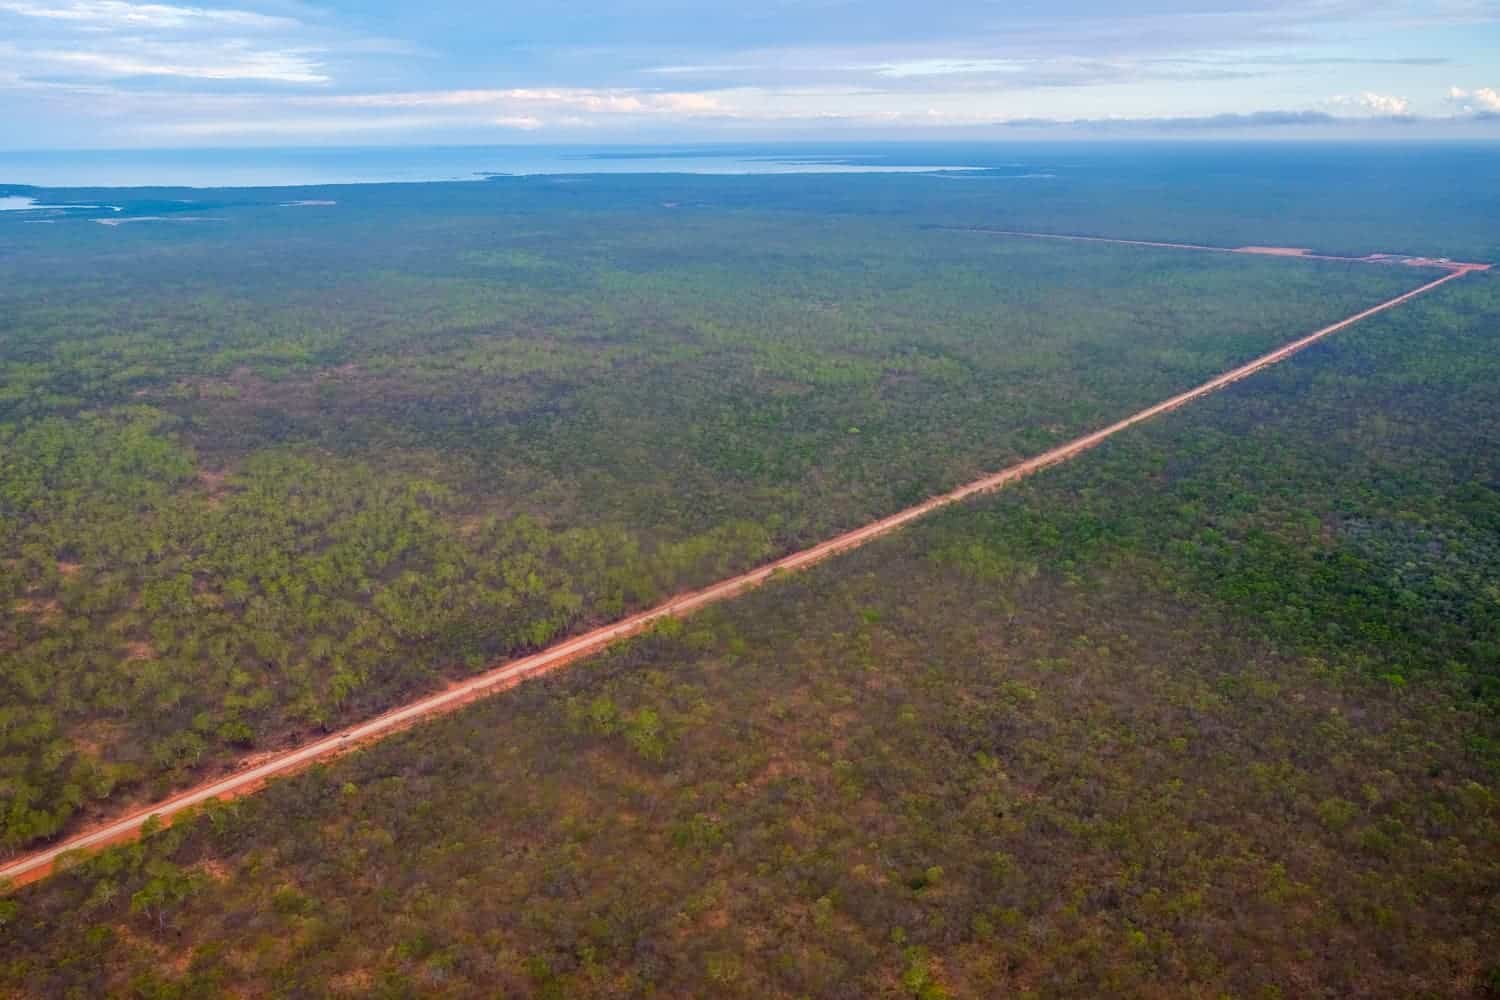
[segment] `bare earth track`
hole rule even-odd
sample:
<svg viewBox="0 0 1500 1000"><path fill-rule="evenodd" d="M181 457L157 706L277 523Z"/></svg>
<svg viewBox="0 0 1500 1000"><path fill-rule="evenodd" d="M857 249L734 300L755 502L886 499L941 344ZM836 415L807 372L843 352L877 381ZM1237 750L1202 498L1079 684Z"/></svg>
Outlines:
<svg viewBox="0 0 1500 1000"><path fill-rule="evenodd" d="M1464 273L1489 270L1492 265L1396 253L1374 253L1359 257L1315 253L1305 248L1253 245L1238 247L1223 247L1207 245L1135 240L1096 236L1006 230L976 227L940 227L951 231L1017 238L1106 244L1227 254L1252 255L1353 263L1400 265L1440 269Z"/></svg>
<svg viewBox="0 0 1500 1000"><path fill-rule="evenodd" d="M1489 265L1378 256L1363 258L1330 258L1373 263L1403 263L1444 269L1447 273L1421 286L1298 339L1189 390L1013 466L832 539L698 591L680 595L656 607L508 663L332 735L262 759L226 777L212 781L19 858L0 868L0 884L24 885L50 875L60 857L133 839L152 816L166 824L184 811L215 799L229 799L256 792L269 780L398 732L421 720L449 713L468 703L510 689L522 681L551 672L640 633L665 618L684 615L744 593L780 573L800 570L890 533L941 508L978 494L1002 489L1044 469L1069 460L1136 425L1179 408L1285 360L1322 339ZM964 230L1030 238L1063 239L1221 252L1265 253L1279 248L1232 249L989 230ZM1287 255L1301 257L1314 256L1299 251Z"/></svg>

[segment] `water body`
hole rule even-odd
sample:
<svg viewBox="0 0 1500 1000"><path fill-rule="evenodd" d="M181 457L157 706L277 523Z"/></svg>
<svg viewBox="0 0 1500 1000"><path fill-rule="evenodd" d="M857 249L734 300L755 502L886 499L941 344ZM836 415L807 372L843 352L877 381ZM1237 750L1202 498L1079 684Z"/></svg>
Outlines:
<svg viewBox="0 0 1500 1000"><path fill-rule="evenodd" d="M106 210L114 212L122 211L119 207L90 204L44 204L29 196L0 196L0 211L39 212L43 211L57 213L75 211L91 211Z"/></svg>
<svg viewBox="0 0 1500 1000"><path fill-rule="evenodd" d="M996 224L1039 231L1235 245L1306 246L1322 252L1357 256L1377 251L1500 262L1500 150L1498 142L1111 141L728 144L663 147L533 146L51 152L0 152L0 238L45 239L97 219L211 217L225 227L252 224L255 211L299 212L311 226L349 212L381 211L403 199L417 199L436 212L494 211L500 205L555 205L562 190L578 192L571 200L579 210L646 201L696 210L715 206L873 211L907 215L913 225ZM218 226L88 226L123 240Z"/></svg>
<svg viewBox="0 0 1500 1000"><path fill-rule="evenodd" d="M881 147L771 146L644 147L514 146L201 150L66 151L0 152L0 184L46 188L151 187L233 188L442 181L472 181L494 176L669 173L742 175L761 174L899 173L962 172L980 167L940 153L928 163L906 146Z"/></svg>

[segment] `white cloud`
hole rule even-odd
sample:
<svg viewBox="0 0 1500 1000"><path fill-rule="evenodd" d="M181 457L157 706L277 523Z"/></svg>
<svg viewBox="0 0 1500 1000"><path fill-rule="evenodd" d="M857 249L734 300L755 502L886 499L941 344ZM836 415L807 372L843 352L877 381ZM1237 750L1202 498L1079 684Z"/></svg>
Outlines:
<svg viewBox="0 0 1500 1000"><path fill-rule="evenodd" d="M654 107L666 113L696 114L713 114L724 110L718 99L708 94L687 92L689 93L672 93L651 95Z"/></svg>
<svg viewBox="0 0 1500 1000"><path fill-rule="evenodd" d="M1471 91L1456 87L1449 87L1448 98L1451 102L1462 104L1465 111L1500 112L1500 91L1495 88L1478 88Z"/></svg>
<svg viewBox="0 0 1500 1000"><path fill-rule="evenodd" d="M536 130L634 128L646 122L678 122L710 115L727 119L739 116L715 96L690 92L596 91L577 89L499 89L346 94L176 93L172 91L106 87L94 106L108 116L147 123L135 127L136 134L160 140L255 140L280 134L298 138L367 133L430 133L437 130L478 135L497 129L531 132Z"/></svg>
<svg viewBox="0 0 1500 1000"><path fill-rule="evenodd" d="M333 106L372 108L452 107L482 106L496 103L507 91L473 89L469 90L397 92L335 95L308 99L302 102Z"/></svg>
<svg viewBox="0 0 1500 1000"><path fill-rule="evenodd" d="M710 94L695 92L655 92L619 89L611 90L593 90L581 88L515 88L486 90L426 91L336 95L303 99L301 103L375 109L408 108L466 108L470 107L549 108L603 115L693 115L716 114L726 111L718 99Z"/></svg>
<svg viewBox="0 0 1500 1000"><path fill-rule="evenodd" d="M246 136L279 135L319 137L341 133L396 132L427 129L450 124L443 119L417 116L347 117L308 116L255 119L242 118L170 122L145 125L139 130L146 135L188 138L217 138Z"/></svg>
<svg viewBox="0 0 1500 1000"><path fill-rule="evenodd" d="M645 68L642 72L647 74L666 75L716 75L752 71L763 67L753 63L734 64L665 65Z"/></svg>
<svg viewBox="0 0 1500 1000"><path fill-rule="evenodd" d="M1404 116L1409 114L1411 105L1407 98L1367 91L1354 95L1341 95L1331 98L1325 103L1332 106L1380 116Z"/></svg>
<svg viewBox="0 0 1500 1000"><path fill-rule="evenodd" d="M868 0L891 17L856 25L839 12L846 0L773 1L771 19L815 14L828 30L782 36L727 31L721 3L699 11L690 0L643 0L628 7L693 9L714 38L590 39L583 18L533 39L510 19L488 12L438 28L425 17L387 19L383 29L412 36L405 42L364 37L346 5L303 0L0 0L0 96L0 144L63 134L71 143L130 143L139 135L288 136L409 130L462 140L500 135L500 130L593 130L625 136L744 134L820 135L823 128L962 130L1008 121L1170 120L1178 130L1301 124L1376 131L1441 121L1445 128L1489 129L1500 98L1492 88L1446 90L1432 66L1461 62L1432 56L1446 41L1417 38L1378 58L1360 58L1347 38L1316 35L1316 25L1366 23L1370 6L1388 19L1403 11L1472 17L1477 8L1500 10L1496 0L1334 0L1232 0L1151 0L1139 9L1117 15L1096 0L1058 0L1045 12L1005 14L990 0L960 0L928 7L933 24L897 31L912 8L892 0ZM570 0L570 5L602 10L620 0ZM1294 109L1286 114L1255 112L1261 106ZM448 35L465 45L445 49Z"/></svg>
<svg viewBox="0 0 1500 1000"><path fill-rule="evenodd" d="M39 3L22 0L6 0L0 3L0 10L24 16L72 23L81 27L128 27L150 29L179 29L213 25L243 28L285 28L297 26L299 22L291 18L263 14L244 10L129 3L122 0L77 0L71 3Z"/></svg>
<svg viewBox="0 0 1500 1000"><path fill-rule="evenodd" d="M21 78L42 81L112 80L149 77L258 81L294 84L324 84L330 79L323 66L322 49L308 45L302 23L290 17L268 15L245 9L97 0L48 3L37 0L0 0L0 15L9 14L41 21L12 45L10 61Z"/></svg>
<svg viewBox="0 0 1500 1000"><path fill-rule="evenodd" d="M262 50L234 40L214 44L145 42L136 39L133 43L101 49L46 50L27 54L29 58L45 71L65 68L102 78L123 78L153 76L214 80L248 80L308 84L324 83L329 80L314 52L303 50Z"/></svg>
<svg viewBox="0 0 1500 1000"><path fill-rule="evenodd" d="M1025 62L1013 59L916 59L880 65L874 68L877 75L892 78L904 78L934 76L990 74L997 73L1014 73L1025 69Z"/></svg>

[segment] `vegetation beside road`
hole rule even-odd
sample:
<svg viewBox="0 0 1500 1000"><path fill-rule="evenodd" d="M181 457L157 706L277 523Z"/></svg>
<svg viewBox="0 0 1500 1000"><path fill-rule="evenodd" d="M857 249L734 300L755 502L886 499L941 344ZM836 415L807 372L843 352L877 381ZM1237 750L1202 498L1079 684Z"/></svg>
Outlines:
<svg viewBox="0 0 1500 1000"><path fill-rule="evenodd" d="M1499 984L1500 802L1496 766L1497 537L1500 280L1474 275L1008 492L948 511L899 535L634 642L625 648L102 856L8 901L0 983L15 993L453 995L601 996L648 992L753 996L1219 994L1238 996L1465 996Z"/></svg>
<svg viewBox="0 0 1500 1000"><path fill-rule="evenodd" d="M24 227L25 251L0 258L0 747L0 845L13 850L191 782L232 761L367 716L445 680L838 533L1095 427L1422 280L1406 270L969 240L877 216L632 204L579 211L518 203L508 187L362 190L363 204L311 209L221 205L215 226L105 228L84 222ZM22 242L15 227L0 231L0 249Z"/></svg>

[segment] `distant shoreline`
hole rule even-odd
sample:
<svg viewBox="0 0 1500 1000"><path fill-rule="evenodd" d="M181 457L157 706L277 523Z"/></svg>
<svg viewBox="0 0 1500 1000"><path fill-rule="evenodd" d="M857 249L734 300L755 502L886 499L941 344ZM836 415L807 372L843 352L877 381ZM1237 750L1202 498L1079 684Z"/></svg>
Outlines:
<svg viewBox="0 0 1500 1000"><path fill-rule="evenodd" d="M910 176L955 180L1021 181L1039 184L1076 180L1092 172L1148 172L1203 169L1276 174L1291 159L1303 167L1343 173L1386 150L1437 160L1477 157L1473 169L1489 169L1500 143L1450 140L1346 143L1279 140L1078 139L1037 141L1001 141L743 143L702 145L311 147L219 149L69 150L0 150L0 195L56 196L47 192L80 191L101 192L120 189L210 190L335 187L388 184L453 183L473 184L544 177L570 180L619 176Z"/></svg>
<svg viewBox="0 0 1500 1000"><path fill-rule="evenodd" d="M835 174L979 174L997 167L967 162L940 147L915 146L899 150L853 145L845 147L524 147L407 147L395 148L0 152L0 194L66 189L163 188L223 189L230 188L310 187L405 183L476 183L518 177L636 175L709 175L742 176Z"/></svg>

